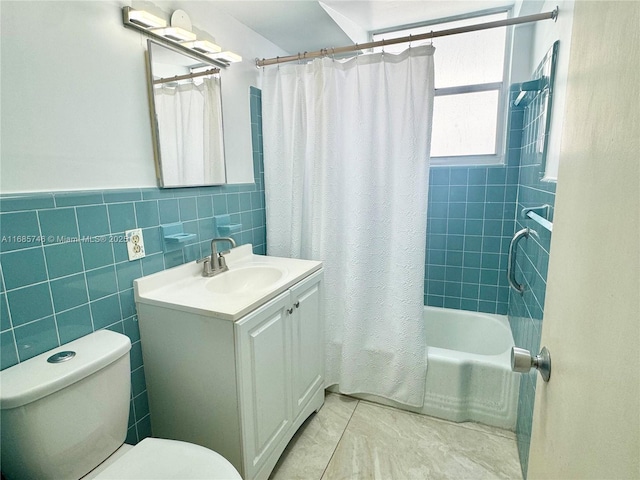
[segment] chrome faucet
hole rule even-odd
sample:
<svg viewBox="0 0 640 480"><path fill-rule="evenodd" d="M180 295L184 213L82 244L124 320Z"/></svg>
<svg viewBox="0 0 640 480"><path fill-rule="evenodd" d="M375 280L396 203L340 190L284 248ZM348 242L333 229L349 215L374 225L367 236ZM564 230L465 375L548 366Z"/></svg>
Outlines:
<svg viewBox="0 0 640 480"><path fill-rule="evenodd" d="M229 242L232 248L236 248L236 242L231 237L221 237L212 239L211 244L211 256L197 260L197 263L204 263L202 275L205 277L211 277L228 270L224 256L228 251L218 253L216 246L216 242L221 241L225 241Z"/></svg>

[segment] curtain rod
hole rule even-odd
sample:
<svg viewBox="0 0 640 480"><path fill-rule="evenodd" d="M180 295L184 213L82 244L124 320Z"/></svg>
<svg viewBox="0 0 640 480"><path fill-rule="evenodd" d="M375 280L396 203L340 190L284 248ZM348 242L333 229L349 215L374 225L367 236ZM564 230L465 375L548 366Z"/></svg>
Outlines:
<svg viewBox="0 0 640 480"><path fill-rule="evenodd" d="M367 43L333 48L327 48L316 51L310 52L299 53L295 55L265 59L260 60L256 58L256 66L259 67L326 56L364 50L377 47L423 40L487 29L533 22L550 19L557 20L559 9L557 6L553 11L502 20L467 26L448 29L439 31L416 35L411 35L394 39L376 41Z"/></svg>
<svg viewBox="0 0 640 480"><path fill-rule="evenodd" d="M179 81L180 80L193 78L203 76L211 75L220 73L220 68L214 68L205 71L177 76L165 78L161 78L153 80L153 84L159 84Z"/></svg>

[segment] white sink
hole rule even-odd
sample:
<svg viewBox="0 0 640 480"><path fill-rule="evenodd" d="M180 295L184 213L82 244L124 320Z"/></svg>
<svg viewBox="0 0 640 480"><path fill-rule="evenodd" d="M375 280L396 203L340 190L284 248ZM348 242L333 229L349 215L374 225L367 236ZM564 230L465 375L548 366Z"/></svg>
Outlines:
<svg viewBox="0 0 640 480"><path fill-rule="evenodd" d="M205 281L206 288L213 293L220 294L240 294L249 292L255 290L267 290L283 278L287 272L285 269L273 266L259 265L253 265L251 266L239 267L217 275Z"/></svg>
<svg viewBox="0 0 640 480"><path fill-rule="evenodd" d="M213 277L202 277L202 265L193 262L134 280L135 302L170 308L235 321L283 292L304 278L322 267L322 262L269 256L254 255L250 243L231 250L225 257L229 270Z"/></svg>

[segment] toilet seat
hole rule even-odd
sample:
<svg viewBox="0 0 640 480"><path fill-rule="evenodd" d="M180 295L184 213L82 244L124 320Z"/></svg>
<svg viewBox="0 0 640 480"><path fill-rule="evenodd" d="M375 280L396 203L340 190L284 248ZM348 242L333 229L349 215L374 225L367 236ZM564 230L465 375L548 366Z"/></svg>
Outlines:
<svg viewBox="0 0 640 480"><path fill-rule="evenodd" d="M103 480L181 479L243 480L241 476L229 461L215 451L193 444L179 441L153 438L145 438L101 472L93 478Z"/></svg>

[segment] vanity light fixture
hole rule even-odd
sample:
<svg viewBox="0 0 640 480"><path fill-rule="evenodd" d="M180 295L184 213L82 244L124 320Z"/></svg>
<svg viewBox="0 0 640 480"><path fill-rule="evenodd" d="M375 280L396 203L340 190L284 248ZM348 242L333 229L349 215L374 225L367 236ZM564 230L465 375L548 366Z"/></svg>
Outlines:
<svg viewBox="0 0 640 480"><path fill-rule="evenodd" d="M211 42L204 40L195 40L197 41L185 42L181 44L186 47L200 52L204 54L211 54L221 52L221 47Z"/></svg>
<svg viewBox="0 0 640 480"><path fill-rule="evenodd" d="M186 13L180 10L173 12L181 15L172 16L171 26L167 26L167 21L161 18L142 10L137 10L126 6L122 8L123 14L123 23L125 27L140 31L151 37L169 44L176 48L204 61L213 62L225 68L230 64L242 61L241 56L229 51L221 52L222 48L214 43L206 40L198 40L196 34L190 31L190 21ZM174 22L174 16L180 21Z"/></svg>

